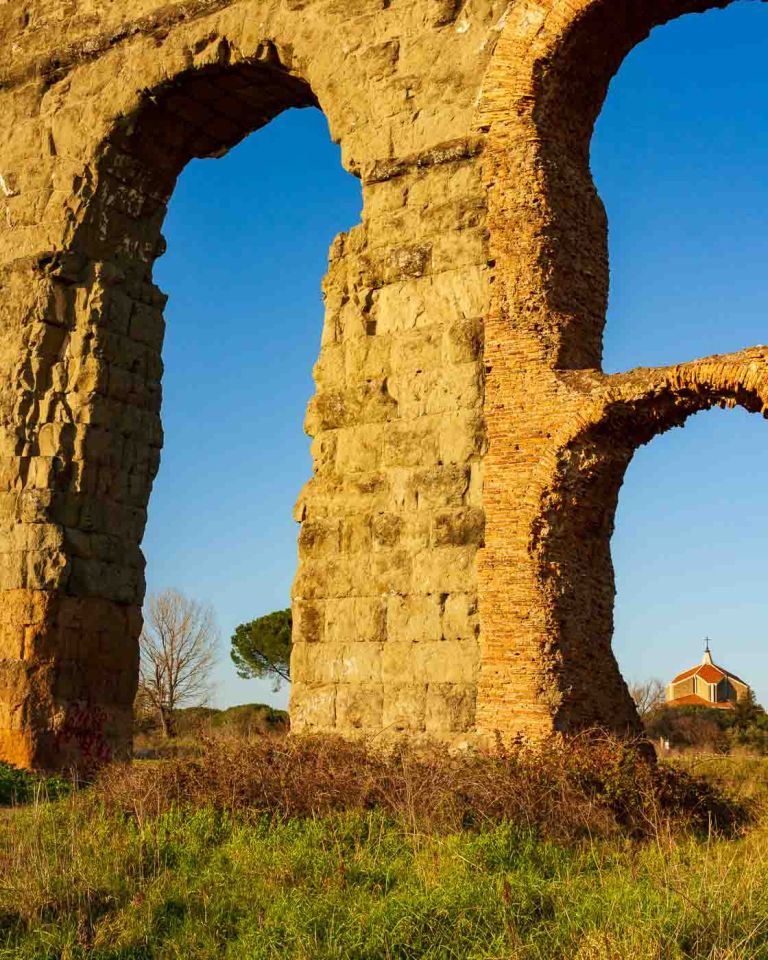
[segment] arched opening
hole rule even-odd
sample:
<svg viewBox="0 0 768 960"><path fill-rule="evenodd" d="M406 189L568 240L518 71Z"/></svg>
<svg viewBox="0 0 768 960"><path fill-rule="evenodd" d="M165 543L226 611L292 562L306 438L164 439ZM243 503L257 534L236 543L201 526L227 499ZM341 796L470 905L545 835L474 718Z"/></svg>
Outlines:
<svg viewBox="0 0 768 960"><path fill-rule="evenodd" d="M117 125L103 160L103 177L120 181L126 189L125 211L137 221L127 224L102 184L103 211L93 212L103 240L109 244L114 229L117 259L124 263L130 280L146 285L164 314L145 312L141 292L137 309L148 332L143 340L156 349L164 338L163 430L169 469L150 508L158 523L150 529L149 588L171 584L215 603L226 642L238 624L291 605L291 584L296 572L296 528L292 511L301 489L313 474L308 442L302 428L323 332L320 289L334 235L357 221L360 208L360 184L345 194L348 182L320 111L317 102L307 84L289 73L268 49L263 61L230 65L228 46L222 41L219 65L185 73L148 95L136 115ZM225 648L218 664L218 701L221 705L276 698L269 683L239 682ZM158 261L176 232L187 229L196 235ZM196 179L202 202L192 209L187 184ZM204 171L219 169L219 181L206 188ZM331 169L345 184L336 194L328 182ZM277 703L287 706L287 690L283 689ZM176 227L186 212L194 222ZM167 293L179 301L164 307ZM326 141L317 151L311 139Z"/></svg>
<svg viewBox="0 0 768 960"><path fill-rule="evenodd" d="M50 385L44 401L30 397L31 416L44 422L35 449L46 455L49 473L37 480L48 492L33 502L40 515L53 522L58 546L54 559L58 580L41 568L23 574L22 584L41 581L45 588L19 609L23 624L31 616L36 626L18 663L18 708L3 753L23 765L56 766L78 761L86 745L98 741L108 755L123 756L130 747L145 569L141 547L150 492L158 469L163 437L160 412L165 295L154 282L153 266L166 247L161 232L171 194L181 171L194 158L219 157L287 108L318 106L308 84L285 68L269 43L252 58L235 60L223 38L202 67L190 56L181 72L168 71L161 82L126 96L128 106L93 133L87 163L73 181L64 251L53 250L34 265L40 275L47 362L39 381ZM314 347L320 340L320 323L315 313ZM210 51L212 40L195 48ZM336 248L337 267L344 253ZM295 486L286 497L295 500Z"/></svg>
<svg viewBox="0 0 768 960"><path fill-rule="evenodd" d="M611 287L603 366L609 372L662 364L741 349L765 341L768 296L763 267L768 250L763 227L768 200L761 176L768 149L759 120L768 90L762 55L768 38L768 17L760 4L734 3L724 9L678 19L658 28L628 56L612 84L592 142L592 173L608 213ZM698 416L634 454L620 495L612 550L617 589L613 648L625 678L642 682L654 677L666 683L684 668L698 662L707 635L719 660L759 689L768 690L754 650L765 616L759 583L759 547L767 528L759 493L748 481L765 471L768 436L763 420L739 412Z"/></svg>
<svg viewBox="0 0 768 960"><path fill-rule="evenodd" d="M714 658L750 683L761 703L768 703L768 680L761 651L767 613L760 551L768 536L768 510L759 481L768 466L768 447L763 420L740 410L713 411L690 418L682 431L673 430L637 452L628 468L619 501L612 548L617 590L613 644L623 675L630 681L668 680L701 659L705 637L711 637Z"/></svg>
<svg viewBox="0 0 768 960"><path fill-rule="evenodd" d="M290 606L291 586L297 566L294 503L312 472L310 442L303 429L304 415L313 390L312 368L319 354L323 320L321 286L334 236L360 219L360 182L345 172L321 111L288 110L220 159L194 160L186 166L173 193L163 231L168 250L155 266L154 279L166 294L162 419L164 431L163 462L152 492L143 551L147 560L147 584L149 593L171 585L214 605L223 639L212 704L223 708L252 701L287 707L288 686L275 690L270 679L239 679L229 657L229 639L237 625Z"/></svg>
<svg viewBox="0 0 768 960"><path fill-rule="evenodd" d="M14 568L7 588L28 590L11 619L20 634L34 614L37 646L13 656L21 693L0 752L25 764L67 764L54 739L74 702L103 709L107 736L118 749L127 743L145 573L140 547L161 449L160 388L165 296L153 280L152 266L163 251L162 226L176 179L191 159L219 156L289 107L322 106L349 170L359 174L365 189L364 221L333 245L326 283L326 321L306 428L312 436L313 473L300 498L299 570L294 585L292 728L358 736L389 730L456 739L474 730L478 632L475 558L483 543L482 470L483 323L490 289L480 139L470 132L477 58L467 57L449 86L429 71L411 86L411 61L400 50L397 15L384 11L384 34L376 18L349 18L335 8L330 19L280 5L254 17L240 6L212 9L200 4L145 18L46 65L44 81L27 91L42 117L29 141L42 145L53 191L30 194L30 215L48 216L41 254L15 270L19 289L31 277L35 285L14 313L21 358L16 386L20 411L10 482L24 482L31 458L41 496L13 502ZM434 50L477 42L446 24L434 32L417 11L416 21ZM34 341L23 325L33 318Z"/></svg>

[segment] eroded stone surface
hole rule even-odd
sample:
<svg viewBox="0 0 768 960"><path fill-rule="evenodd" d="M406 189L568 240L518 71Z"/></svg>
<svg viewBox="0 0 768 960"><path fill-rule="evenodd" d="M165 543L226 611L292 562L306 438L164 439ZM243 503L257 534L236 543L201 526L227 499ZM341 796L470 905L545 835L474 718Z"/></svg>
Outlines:
<svg viewBox="0 0 768 960"><path fill-rule="evenodd" d="M601 723L623 731L638 722L610 649L614 593L609 543L619 486L635 448L694 412L720 402L764 410L768 367L764 351L609 377L599 371L607 288L605 218L587 167L589 139L609 81L628 51L657 23L684 13L724 4L702 0L465 0L13 0L0 5L0 363L0 755L24 765L59 765L101 737L117 754L127 750L144 579L140 544L163 439L159 415L164 296L151 281L167 203L179 173L192 157L218 155L288 107L320 107L363 189L363 222L333 243L324 288L326 315L306 427L313 439L314 474L299 498L300 564L294 587L293 728L351 735L433 737L459 742Z"/></svg>

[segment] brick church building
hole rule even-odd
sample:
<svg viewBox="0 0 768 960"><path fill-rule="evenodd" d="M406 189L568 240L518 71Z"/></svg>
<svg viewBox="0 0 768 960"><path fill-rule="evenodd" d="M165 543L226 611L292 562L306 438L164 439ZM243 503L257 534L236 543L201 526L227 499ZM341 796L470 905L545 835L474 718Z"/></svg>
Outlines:
<svg viewBox="0 0 768 960"><path fill-rule="evenodd" d="M666 689L666 701L668 706L700 706L723 709L732 709L735 703L748 695L749 685L713 661L707 640L705 652L701 663L675 677Z"/></svg>

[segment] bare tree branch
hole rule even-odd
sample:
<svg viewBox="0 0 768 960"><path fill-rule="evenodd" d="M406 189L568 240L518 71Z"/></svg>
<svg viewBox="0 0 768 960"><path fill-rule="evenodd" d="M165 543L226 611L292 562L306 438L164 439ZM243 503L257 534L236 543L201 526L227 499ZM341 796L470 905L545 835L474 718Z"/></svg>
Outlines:
<svg viewBox="0 0 768 960"><path fill-rule="evenodd" d="M212 608L190 599L177 590L169 589L150 597L145 612L145 621L141 636L140 687L143 699L157 712L165 736L173 736L173 711L184 704L202 705L211 694L211 674L216 661L219 636Z"/></svg>
<svg viewBox="0 0 768 960"><path fill-rule="evenodd" d="M659 679L653 679L648 681L629 684L629 692L636 705L640 717L644 718L664 704L665 700L665 686Z"/></svg>

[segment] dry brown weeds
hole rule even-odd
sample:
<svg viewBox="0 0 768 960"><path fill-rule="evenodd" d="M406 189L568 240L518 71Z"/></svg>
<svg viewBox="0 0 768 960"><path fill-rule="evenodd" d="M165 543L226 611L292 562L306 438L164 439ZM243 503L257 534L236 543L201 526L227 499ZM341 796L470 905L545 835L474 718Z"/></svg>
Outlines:
<svg viewBox="0 0 768 960"><path fill-rule="evenodd" d="M119 811L144 821L175 807L209 807L242 813L250 812L278 817L321 816L337 811L375 809L411 822L419 829L448 830L477 827L506 820L534 829L540 836L564 842L585 836L658 835L659 827L735 833L749 820L749 807L703 779L671 766L649 762L646 745L591 732L580 737L555 739L536 746L522 744L490 753L451 754L445 749L418 750L404 746L385 752L364 745L331 738L215 739L203 741L198 755L151 763L111 766L101 773L94 790L109 810Z"/></svg>

